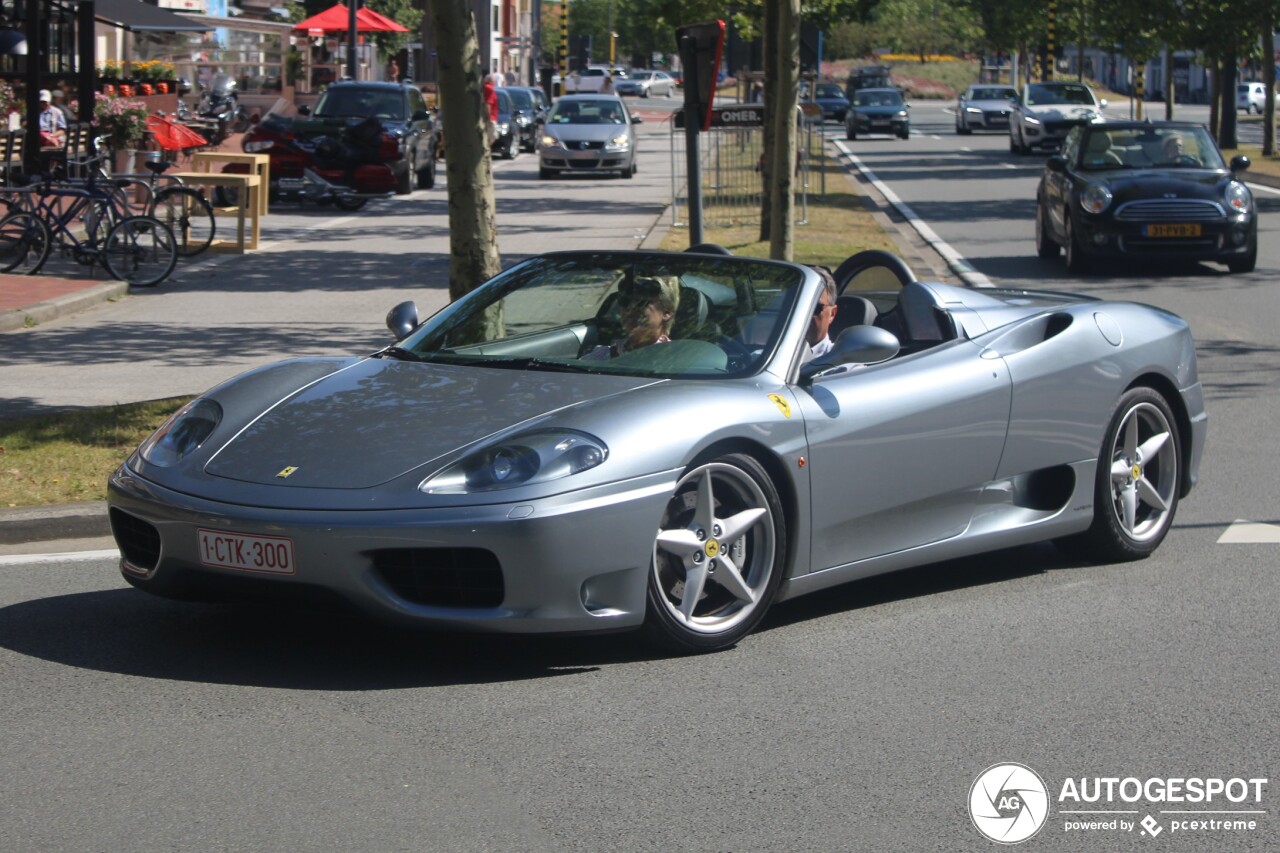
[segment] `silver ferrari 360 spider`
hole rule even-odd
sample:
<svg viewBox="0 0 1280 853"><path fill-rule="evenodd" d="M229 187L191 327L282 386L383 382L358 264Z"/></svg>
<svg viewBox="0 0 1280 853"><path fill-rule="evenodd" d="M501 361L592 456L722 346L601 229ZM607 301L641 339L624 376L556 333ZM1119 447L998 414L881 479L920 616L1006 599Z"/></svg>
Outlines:
<svg viewBox="0 0 1280 853"><path fill-rule="evenodd" d="M815 358L806 337L823 294L822 278L806 266L704 253L564 252L524 260L420 324L411 302L387 316L398 342L366 357L293 359L242 374L187 404L139 447L109 480L109 512L125 580L142 590L177 598L323 595L388 620L445 628L513 632L575 632L643 628L657 641L682 650L722 649L748 634L774 602L870 575L1040 540L1052 540L1089 559L1116 561L1146 557L1160 544L1196 477L1207 430L1192 338L1180 317L1154 307L1046 292L974 289L918 282L900 261L879 251L856 255L835 271L840 288L830 350ZM647 341L633 331L646 321L657 325Z"/></svg>

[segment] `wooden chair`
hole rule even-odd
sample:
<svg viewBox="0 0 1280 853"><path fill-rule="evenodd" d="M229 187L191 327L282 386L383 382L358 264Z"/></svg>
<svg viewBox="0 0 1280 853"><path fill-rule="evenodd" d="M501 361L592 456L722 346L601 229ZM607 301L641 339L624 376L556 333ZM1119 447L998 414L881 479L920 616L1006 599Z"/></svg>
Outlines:
<svg viewBox="0 0 1280 853"><path fill-rule="evenodd" d="M3 142L3 148L0 152L0 167L4 174L4 186L14 186L14 176L24 173L23 154L23 144L26 132L22 129L4 131Z"/></svg>

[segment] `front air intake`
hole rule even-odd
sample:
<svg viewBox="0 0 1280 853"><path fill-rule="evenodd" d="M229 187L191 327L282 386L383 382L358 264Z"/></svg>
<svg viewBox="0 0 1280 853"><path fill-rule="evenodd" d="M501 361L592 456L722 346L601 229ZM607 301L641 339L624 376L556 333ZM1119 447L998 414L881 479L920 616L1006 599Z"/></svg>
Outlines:
<svg viewBox="0 0 1280 853"><path fill-rule="evenodd" d="M375 571L399 597L414 603L442 607L476 608L497 607L502 603L505 593L503 576L497 557L487 550L475 548L408 548L379 550L373 553Z"/></svg>
<svg viewBox="0 0 1280 853"><path fill-rule="evenodd" d="M159 532L153 525L113 506L109 511L109 518L113 536L124 560L131 567L146 574L155 570L160 554L161 542Z"/></svg>

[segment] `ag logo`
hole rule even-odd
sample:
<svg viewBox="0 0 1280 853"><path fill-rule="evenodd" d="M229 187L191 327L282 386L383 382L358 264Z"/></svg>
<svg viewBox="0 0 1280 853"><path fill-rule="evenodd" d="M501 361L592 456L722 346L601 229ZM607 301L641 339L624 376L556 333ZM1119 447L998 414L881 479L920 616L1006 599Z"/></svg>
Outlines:
<svg viewBox="0 0 1280 853"><path fill-rule="evenodd" d="M1032 837L1043 827L1048 815L1048 796L1045 784L1037 773L1024 765L1013 763L1002 763L991 766L976 778L970 790L968 806L971 818L978 831L991 840L1003 844L1015 844Z"/></svg>

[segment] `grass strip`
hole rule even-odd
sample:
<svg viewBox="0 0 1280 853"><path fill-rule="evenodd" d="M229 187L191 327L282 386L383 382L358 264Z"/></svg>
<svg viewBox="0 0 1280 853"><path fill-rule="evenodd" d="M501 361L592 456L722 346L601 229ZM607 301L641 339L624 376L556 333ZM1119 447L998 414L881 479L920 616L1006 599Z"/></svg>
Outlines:
<svg viewBox="0 0 1280 853"><path fill-rule="evenodd" d="M78 410L72 412L0 420L0 507L22 507L104 499L108 475L149 435L171 414L192 398L179 397L146 402Z"/></svg>

